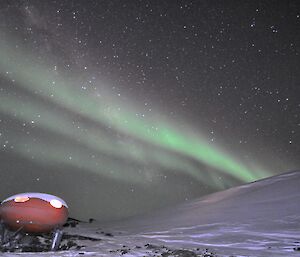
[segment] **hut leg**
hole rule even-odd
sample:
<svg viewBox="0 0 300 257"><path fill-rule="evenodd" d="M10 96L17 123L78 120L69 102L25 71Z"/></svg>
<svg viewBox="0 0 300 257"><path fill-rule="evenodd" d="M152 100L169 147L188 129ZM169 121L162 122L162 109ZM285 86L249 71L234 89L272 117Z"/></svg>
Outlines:
<svg viewBox="0 0 300 257"><path fill-rule="evenodd" d="M52 244L51 247L51 251L57 251L58 249L62 238L63 232L62 230L58 228L58 229L55 230L53 234Z"/></svg>

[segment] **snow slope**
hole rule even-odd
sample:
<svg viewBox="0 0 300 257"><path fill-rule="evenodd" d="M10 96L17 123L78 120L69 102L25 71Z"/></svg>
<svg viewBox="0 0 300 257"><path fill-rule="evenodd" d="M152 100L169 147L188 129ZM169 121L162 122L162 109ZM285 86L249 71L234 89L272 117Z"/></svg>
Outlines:
<svg viewBox="0 0 300 257"><path fill-rule="evenodd" d="M238 256L272 257L281 256L300 256L300 171L295 171L276 176L220 192L212 194L197 200L146 215L108 224L102 224L98 222L80 224L74 228L66 228L66 234L71 235L81 235L101 239L101 241L83 240L77 239L76 244L83 246L80 250L61 251L54 254L48 253L40 253L41 256L162 256L217 256L221 257ZM7 253L3 256L15 256L23 253ZM25 256L31 256L27 252Z"/></svg>

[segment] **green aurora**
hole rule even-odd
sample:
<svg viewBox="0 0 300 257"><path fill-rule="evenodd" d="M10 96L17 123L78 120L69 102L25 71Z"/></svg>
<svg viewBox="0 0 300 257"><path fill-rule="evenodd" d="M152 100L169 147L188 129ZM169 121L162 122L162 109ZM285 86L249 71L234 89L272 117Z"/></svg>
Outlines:
<svg viewBox="0 0 300 257"><path fill-rule="evenodd" d="M43 137L36 141L33 136L17 135L12 131L7 137L11 139L14 146L12 150L16 153L31 159L35 156L34 161L45 163L60 163L85 169L95 173L121 180L130 181L134 183L142 183L146 180L144 174L107 159L104 155L129 161L141 167L150 163L169 170L176 170L189 175L198 180L210 184L216 188L222 188L224 184L217 179L214 170L243 182L248 182L272 175L267 171L259 168L251 169L230 155L212 145L205 137L200 134L190 133L191 129L186 125L186 130L179 131L176 127L176 123L167 120L159 116L155 118L139 117L135 115L138 107L127 103L109 93L101 91L101 98L96 97L94 93L88 90L84 91L77 86L83 82L75 76L71 79L59 73L50 66L41 65L38 58L20 48L14 49L0 41L0 71L7 80L13 81L15 89L24 91L29 96L24 100L10 93L1 92L0 99L0 111L21 123L30 124L47 132L64 138L81 146L76 149L70 145L55 144ZM200 169L204 165L212 169L212 174L206 174ZM102 128L108 128L114 133L109 133ZM95 125L91 126L84 121L87 120ZM75 114L83 119L74 119ZM92 158L89 152L95 152ZM120 135L121 140L115 135ZM99 87L103 86L99 82Z"/></svg>

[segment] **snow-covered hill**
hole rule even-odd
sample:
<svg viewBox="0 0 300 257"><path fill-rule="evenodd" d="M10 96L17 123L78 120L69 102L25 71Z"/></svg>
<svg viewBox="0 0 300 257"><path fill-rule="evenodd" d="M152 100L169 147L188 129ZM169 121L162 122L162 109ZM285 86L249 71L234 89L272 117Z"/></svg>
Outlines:
<svg viewBox="0 0 300 257"><path fill-rule="evenodd" d="M257 257L300 256L300 171L295 171L276 176L209 195L205 197L183 204L142 216L132 218L125 221L103 224L99 222L86 223L81 222L75 227L68 226L65 230L65 238L61 244L70 246L68 251L60 251L53 254L48 252L38 253L42 256L161 256L180 256L184 257L193 256L217 256L221 257L246 256ZM24 255L24 253L5 253L4 256ZM25 255L30 256L31 252Z"/></svg>

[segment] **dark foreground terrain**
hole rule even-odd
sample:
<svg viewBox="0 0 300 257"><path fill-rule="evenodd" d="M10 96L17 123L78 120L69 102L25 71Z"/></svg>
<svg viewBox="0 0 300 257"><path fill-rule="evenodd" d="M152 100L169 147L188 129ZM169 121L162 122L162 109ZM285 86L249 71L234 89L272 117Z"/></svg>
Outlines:
<svg viewBox="0 0 300 257"><path fill-rule="evenodd" d="M99 256L158 256L165 257L169 256L184 257L196 256L207 257L238 257L255 256L259 257L272 256L300 256L300 172L290 172L284 174L216 193L197 200L153 213L119 222L105 224L92 220L86 223L70 218L64 229L64 235L59 251L54 253L48 251L51 241L51 235L25 235L17 240L12 240L0 248L3 256Z"/></svg>

